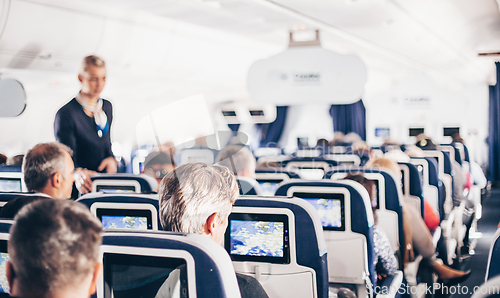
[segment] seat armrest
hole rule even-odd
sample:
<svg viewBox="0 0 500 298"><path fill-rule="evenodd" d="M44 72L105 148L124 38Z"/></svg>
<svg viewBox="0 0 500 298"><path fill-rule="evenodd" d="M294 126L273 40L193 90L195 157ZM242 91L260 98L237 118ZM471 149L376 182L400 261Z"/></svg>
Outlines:
<svg viewBox="0 0 500 298"><path fill-rule="evenodd" d="M398 270L394 275L391 275L387 277L384 281L381 286L377 286L376 289L376 298L393 298L397 295L403 280L403 272Z"/></svg>

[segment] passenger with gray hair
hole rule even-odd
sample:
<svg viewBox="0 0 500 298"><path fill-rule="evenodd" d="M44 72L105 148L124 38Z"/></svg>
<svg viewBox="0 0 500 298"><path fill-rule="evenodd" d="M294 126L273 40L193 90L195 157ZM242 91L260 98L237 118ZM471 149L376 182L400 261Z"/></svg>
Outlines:
<svg viewBox="0 0 500 298"><path fill-rule="evenodd" d="M60 199L69 199L71 195L74 179L73 175L74 167L72 157L72 151L69 147L56 142L51 143L44 143L34 146L25 156L22 167L26 186L28 191L45 194L53 198Z"/></svg>
<svg viewBox="0 0 500 298"><path fill-rule="evenodd" d="M64 145L56 142L51 143L44 143L38 144L28 151L24 158L22 168L26 186L29 192L36 192L39 196L22 196L9 201L2 208L6 212L0 212L1 218L13 218L17 212L21 207L30 203L37 199L41 199L45 197L57 199L70 199L73 188L74 176L74 167L71 155L72 153L71 149Z"/></svg>
<svg viewBox="0 0 500 298"><path fill-rule="evenodd" d="M237 176L253 178L255 177L256 160L251 151L246 147L242 145L229 145L220 151L216 159L216 163L217 163L228 168Z"/></svg>
<svg viewBox="0 0 500 298"><path fill-rule="evenodd" d="M102 240L103 229L100 222L84 205L68 200L40 200L24 207L18 214L10 230L10 238L8 242L8 250L10 259L7 263L6 273L11 295L17 297L23 298L42 297L46 298L65 297L83 298L95 293L97 280L101 267L99 260L99 251Z"/></svg>
<svg viewBox="0 0 500 298"><path fill-rule="evenodd" d="M193 163L179 166L165 176L161 183L159 192L160 220L164 230L168 231L200 234L206 236L220 244L222 244L232 207L238 196L238 187L234 175L227 167L219 165L207 165L203 163ZM255 278L240 274L236 274L242 298L264 298L268 297L261 285ZM157 298L174 297L180 297L180 277L182 268L177 268L169 276L156 295Z"/></svg>

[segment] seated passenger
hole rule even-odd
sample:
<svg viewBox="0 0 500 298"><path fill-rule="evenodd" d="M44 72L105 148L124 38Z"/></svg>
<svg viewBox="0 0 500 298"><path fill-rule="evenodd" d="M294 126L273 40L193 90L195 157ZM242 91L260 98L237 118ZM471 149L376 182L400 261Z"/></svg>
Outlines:
<svg viewBox="0 0 500 298"><path fill-rule="evenodd" d="M461 202L466 200L466 197L464 195L464 191L466 180L466 176L461 166L455 160L451 160L452 168L454 173L453 180L453 193L452 191L453 205L454 207L459 206ZM436 144L428 137L420 133L420 139L415 145L423 150L437 150Z"/></svg>
<svg viewBox="0 0 500 298"><path fill-rule="evenodd" d="M73 175L74 167L71 155L73 151L61 143L49 143L39 144L29 150L24 159L23 168L24 179L28 191L47 195L56 199L69 199L71 195L74 179Z"/></svg>
<svg viewBox="0 0 500 298"><path fill-rule="evenodd" d="M418 252L443 282L449 284L455 284L465 280L470 276L471 270L465 272L453 269L437 261L435 254L435 250L430 232L420 214L421 213L411 206L403 205L403 216L405 235L406 237L410 233L409 239L405 239L408 248L413 249L414 246ZM366 165L366 167L380 167L387 170L397 177L399 175L400 171L397 163L389 159L378 157L370 160ZM404 253L412 253L412 251Z"/></svg>
<svg viewBox="0 0 500 298"><path fill-rule="evenodd" d="M20 197L12 200L10 201L1 208L0 213L0 218L7 219L13 219L17 214L24 206L36 201L46 199L50 199L52 198L48 196L38 195L34 195L32 196Z"/></svg>
<svg viewBox="0 0 500 298"><path fill-rule="evenodd" d="M375 223L373 231L374 251L374 264L376 271L378 280L381 281L385 279L389 275L394 275L398 269L397 261L396 259L388 238L382 229L378 227L377 209L376 188L375 183L371 180L366 179L362 174L354 175L348 174L345 179L356 181L365 187L369 194Z"/></svg>
<svg viewBox="0 0 500 298"><path fill-rule="evenodd" d="M209 166L202 163L193 163L180 166L165 176L161 183L159 194L160 200L159 216L164 230L169 231L202 234L219 243L222 243L228 223L228 219L239 192L235 177L226 167L218 165ZM237 273L237 278L242 298L268 297L266 293L258 281L252 277ZM176 269L170 275L155 296L159 298L170 297L180 297L180 282L179 277L181 269Z"/></svg>
<svg viewBox="0 0 500 298"><path fill-rule="evenodd" d="M355 132L350 132L346 134L344 138L344 142L351 145L359 141L362 141L362 139L359 134L358 134Z"/></svg>
<svg viewBox="0 0 500 298"><path fill-rule="evenodd" d="M358 141L354 143L353 143L351 147L352 149L352 153L356 155L360 158L360 166L364 166L371 156L372 155L371 148L366 142L362 141Z"/></svg>
<svg viewBox="0 0 500 298"><path fill-rule="evenodd" d="M13 156L7 159L6 161L6 165L22 165L24 157L24 155L23 154L19 154L14 156Z"/></svg>
<svg viewBox="0 0 500 298"><path fill-rule="evenodd" d="M321 139L318 139L314 148L321 151L321 154L328 154L331 152L329 142L328 140L324 138L319 138Z"/></svg>
<svg viewBox="0 0 500 298"><path fill-rule="evenodd" d="M398 148L387 153L382 157L392 160L396 162L410 162L410 157L423 157L424 155L422 150L416 146L408 146L404 153ZM438 227L440 223L440 217L437 210L435 210L429 202L429 199L424 198L424 210L425 218L424 220L426 225L430 231L434 231Z"/></svg>
<svg viewBox="0 0 500 298"><path fill-rule="evenodd" d="M344 144L344 139L345 135L343 132L338 131L334 133L334 137L333 138L330 142L330 147L342 146L349 145L345 143Z"/></svg>
<svg viewBox="0 0 500 298"><path fill-rule="evenodd" d="M72 151L66 145L55 142L53 143L44 143L36 145L25 155L22 168L25 182L28 191L38 193L38 194L56 199L67 199L71 197L74 179L73 173L74 167L71 155ZM8 202L3 208L13 210L18 210L24 205L32 201L31 197L20 197ZM86 187L90 189L91 185L90 178L85 180L79 176L80 182ZM11 212L7 215L13 217L15 214Z"/></svg>
<svg viewBox="0 0 500 298"><path fill-rule="evenodd" d="M144 164L144 168L143 173L148 175L156 179L159 184L164 176L175 168L175 163L173 159L168 153L162 152L153 151L146 156Z"/></svg>
<svg viewBox="0 0 500 298"><path fill-rule="evenodd" d="M254 179L255 177L256 160L251 151L246 147L242 145L229 145L220 151L216 159L216 163L220 165L224 166L228 168L237 176L247 177Z"/></svg>
<svg viewBox="0 0 500 298"><path fill-rule="evenodd" d="M8 250L10 259L7 263L6 273L11 295L20 298L42 297L49 298L64 297L87 298L96 291L96 282L101 269L99 261L99 251L102 240L102 226L99 220L89 212L85 206L68 200L52 200L48 199L35 202L24 207L16 217L10 232L10 238L8 242Z"/></svg>

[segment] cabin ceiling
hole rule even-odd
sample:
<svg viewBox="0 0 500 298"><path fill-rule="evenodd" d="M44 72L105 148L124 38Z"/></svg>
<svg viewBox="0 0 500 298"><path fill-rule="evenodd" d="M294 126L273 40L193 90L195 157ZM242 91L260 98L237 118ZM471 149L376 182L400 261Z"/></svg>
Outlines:
<svg viewBox="0 0 500 298"><path fill-rule="evenodd" d="M274 44L286 46L288 39L288 31L295 26L304 26L309 29L320 28L323 47L343 53L354 53L360 55L370 69L383 73L399 73L404 76L415 70L424 72L459 84L466 83L495 83L494 62L499 57L477 57L478 52L500 51L500 16L498 4L495 0L422 0L416 1L396 0L209 0L86 0L118 6L123 9L137 10L218 30Z"/></svg>

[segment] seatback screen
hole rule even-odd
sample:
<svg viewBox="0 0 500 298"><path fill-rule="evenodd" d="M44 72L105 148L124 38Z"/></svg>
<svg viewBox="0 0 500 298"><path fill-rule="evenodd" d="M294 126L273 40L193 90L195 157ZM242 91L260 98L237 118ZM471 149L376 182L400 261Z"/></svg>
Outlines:
<svg viewBox="0 0 500 298"><path fill-rule="evenodd" d="M375 128L375 136L384 139L386 139L390 137L390 128Z"/></svg>
<svg viewBox="0 0 500 298"><path fill-rule="evenodd" d="M262 191L263 195L268 196L274 196L279 184L280 183L284 180L280 179L257 179L258 182Z"/></svg>
<svg viewBox="0 0 500 298"><path fill-rule="evenodd" d="M1 179L0 177L0 191L11 192L21 192L22 190L22 183L20 178L6 178L2 177Z"/></svg>
<svg viewBox="0 0 500 298"><path fill-rule="evenodd" d="M136 191L136 187L132 185L98 185L96 186L96 190L97 192L114 193L135 193Z"/></svg>
<svg viewBox="0 0 500 298"><path fill-rule="evenodd" d="M10 292L9 285L7 280L6 273L7 261L9 261L10 260L9 255L7 252L7 240L0 240L0 293L3 294L9 294ZM2 296L9 297L8 295L0 295Z"/></svg>
<svg viewBox="0 0 500 298"><path fill-rule="evenodd" d="M248 261L274 263L286 264L290 263L289 230L288 215L264 214L231 213L227 230L225 236L225 247L233 261Z"/></svg>
<svg viewBox="0 0 500 298"><path fill-rule="evenodd" d="M301 198L305 200L309 203L318 211L322 225L324 230L343 231L345 230L344 198L344 194L318 193L313 193L295 192L293 196Z"/></svg>
<svg viewBox="0 0 500 298"><path fill-rule="evenodd" d="M123 229L146 230L152 230L152 215L150 210L119 209L97 208L96 213L97 217L101 220L104 229Z"/></svg>
<svg viewBox="0 0 500 298"><path fill-rule="evenodd" d="M122 254L105 253L103 257L104 273L104 282L105 286L104 293L104 298L117 298L140 297L146 298L163 297L178 297L183 298L188 297L188 284L185 259L148 256L142 256ZM168 291L168 288L174 288L178 285L178 290Z"/></svg>

